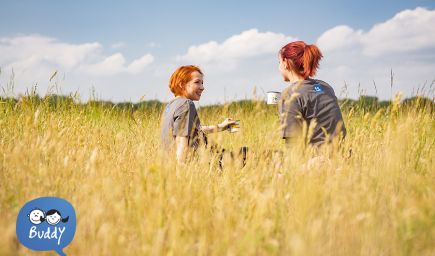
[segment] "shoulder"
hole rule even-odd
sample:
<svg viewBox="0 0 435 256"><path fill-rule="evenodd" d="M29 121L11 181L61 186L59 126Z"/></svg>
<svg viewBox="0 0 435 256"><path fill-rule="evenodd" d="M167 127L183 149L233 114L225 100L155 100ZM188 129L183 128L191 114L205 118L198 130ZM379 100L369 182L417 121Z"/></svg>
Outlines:
<svg viewBox="0 0 435 256"><path fill-rule="evenodd" d="M304 96L302 91L301 90L301 84L292 84L284 89L281 94L281 98L278 104L278 109L280 113L285 112L293 111L296 110L300 110L304 104Z"/></svg>
<svg viewBox="0 0 435 256"><path fill-rule="evenodd" d="M294 83L283 90L281 96L283 100L295 99L299 100L303 100L310 93L311 89L310 83L309 85L306 80Z"/></svg>
<svg viewBox="0 0 435 256"><path fill-rule="evenodd" d="M172 101L172 107L175 111L177 113L182 113L196 111L195 105L193 101L189 99L182 97L178 97Z"/></svg>
<svg viewBox="0 0 435 256"><path fill-rule="evenodd" d="M292 97L296 97L300 96L301 91L301 87L300 84L291 84L291 85L287 87L282 91L281 96L282 99L288 99Z"/></svg>
<svg viewBox="0 0 435 256"><path fill-rule="evenodd" d="M314 92L318 92L329 91L334 92L333 88L326 82L322 80L316 79L310 79L310 83L312 86L313 93Z"/></svg>
<svg viewBox="0 0 435 256"><path fill-rule="evenodd" d="M194 103L190 100L186 98L182 97L176 97L176 98L172 100L167 104L172 106L170 107L176 109L184 107L189 107L189 106Z"/></svg>

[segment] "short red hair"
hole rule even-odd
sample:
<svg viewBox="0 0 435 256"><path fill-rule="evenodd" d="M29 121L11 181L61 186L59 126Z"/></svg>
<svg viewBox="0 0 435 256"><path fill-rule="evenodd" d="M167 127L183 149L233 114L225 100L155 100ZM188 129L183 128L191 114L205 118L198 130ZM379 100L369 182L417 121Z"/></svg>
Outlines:
<svg viewBox="0 0 435 256"><path fill-rule="evenodd" d="M182 66L176 69L174 73L172 74L170 79L169 82L169 87L172 92L175 96L183 96L185 91L185 87L186 85L192 78L191 74L196 71L203 75L203 74L199 67L193 65L189 65L187 66Z"/></svg>
<svg viewBox="0 0 435 256"><path fill-rule="evenodd" d="M306 79L315 75L319 66L319 63L323 55L315 44L309 45L302 41L296 41L288 44L283 47L279 52L281 58L289 63L291 70L295 72L305 79Z"/></svg>

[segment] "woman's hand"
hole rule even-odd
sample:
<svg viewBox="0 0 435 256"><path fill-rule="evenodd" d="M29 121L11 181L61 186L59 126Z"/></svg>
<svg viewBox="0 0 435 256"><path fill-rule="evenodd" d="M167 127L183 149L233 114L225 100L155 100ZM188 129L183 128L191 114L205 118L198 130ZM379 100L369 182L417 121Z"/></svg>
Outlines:
<svg viewBox="0 0 435 256"><path fill-rule="evenodd" d="M201 126L201 130L205 133L207 134L209 133L220 132L228 129L229 126L236 123L237 121L230 118L226 118L222 123L215 125Z"/></svg>
<svg viewBox="0 0 435 256"><path fill-rule="evenodd" d="M226 118L222 123L218 124L218 128L222 130L224 130L228 129L229 126L236 123L236 120L234 120L230 118Z"/></svg>

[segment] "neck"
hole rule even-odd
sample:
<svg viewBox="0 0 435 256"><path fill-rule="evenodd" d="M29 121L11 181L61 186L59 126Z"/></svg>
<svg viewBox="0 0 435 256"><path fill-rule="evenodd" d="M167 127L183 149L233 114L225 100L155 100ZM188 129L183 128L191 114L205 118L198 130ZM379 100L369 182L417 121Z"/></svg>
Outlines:
<svg viewBox="0 0 435 256"><path fill-rule="evenodd" d="M291 82L289 83L294 83L304 81L305 79L301 77L299 77L297 78L288 80Z"/></svg>
<svg viewBox="0 0 435 256"><path fill-rule="evenodd" d="M289 82L291 83L300 82L305 80L302 76L298 76L300 75L293 73L295 72L289 72L287 76Z"/></svg>

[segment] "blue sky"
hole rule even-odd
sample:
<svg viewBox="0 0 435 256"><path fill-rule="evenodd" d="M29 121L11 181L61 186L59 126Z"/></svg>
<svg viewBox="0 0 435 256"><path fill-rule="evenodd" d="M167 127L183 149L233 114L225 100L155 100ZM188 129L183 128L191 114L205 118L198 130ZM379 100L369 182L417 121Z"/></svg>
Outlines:
<svg viewBox="0 0 435 256"><path fill-rule="evenodd" d="M317 44L325 55L317 78L330 82L339 96L345 80L349 91L341 95L354 98L361 94L375 94L381 98L391 98L391 91L388 83L390 68L395 74L395 88L408 96L413 94L412 90L435 79L435 49L433 45L435 1L423 0L417 1L242 1L3 1L0 13L0 49L1 85L5 86L9 82L12 67L15 73L15 95L24 92L26 88L36 84L41 95L46 93L51 84L48 80L55 69L62 75L57 81L65 94L77 91L85 101L89 96L89 92L94 88L99 98L116 101L130 100L137 101L141 98L167 100L171 98L166 81L177 66L185 64L196 64L204 69L206 89L201 103L206 104L250 97L255 85L258 92L283 89L286 85L280 78L276 64L276 53L285 42L298 39ZM401 42L414 47L400 47ZM375 91L373 81L378 85Z"/></svg>

